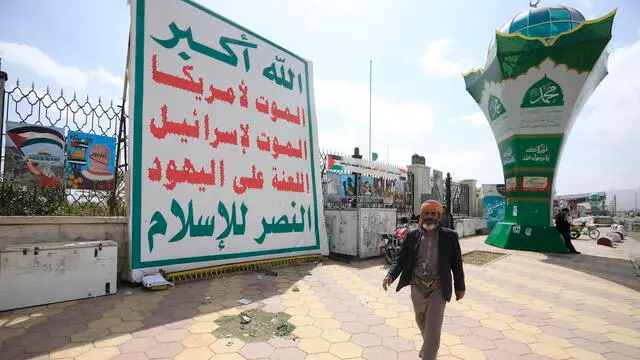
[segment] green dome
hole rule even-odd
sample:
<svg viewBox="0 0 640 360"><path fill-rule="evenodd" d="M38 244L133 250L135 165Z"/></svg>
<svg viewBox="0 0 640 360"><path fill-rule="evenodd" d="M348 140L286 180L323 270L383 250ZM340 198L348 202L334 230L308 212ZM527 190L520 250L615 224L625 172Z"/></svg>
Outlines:
<svg viewBox="0 0 640 360"><path fill-rule="evenodd" d="M527 11L518 14L510 21L505 24L500 30L500 32L510 34L519 33L528 37L549 38L555 37L562 33L569 31L575 28L585 21L584 15L572 8L563 6L542 6L540 7L533 7Z"/></svg>

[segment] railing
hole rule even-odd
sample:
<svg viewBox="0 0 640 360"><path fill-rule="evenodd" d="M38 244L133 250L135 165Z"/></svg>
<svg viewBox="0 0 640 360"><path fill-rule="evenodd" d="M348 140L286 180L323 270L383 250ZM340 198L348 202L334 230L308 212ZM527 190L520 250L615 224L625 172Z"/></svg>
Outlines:
<svg viewBox="0 0 640 360"><path fill-rule="evenodd" d="M113 185L108 186L108 190L83 190L71 189L66 186L72 180L68 177L64 178L64 183L62 187L17 184L14 180L12 169L8 169L5 151L7 124L14 123L60 128L66 133L73 131L119 139L116 143L121 150L126 146L126 136L119 131L120 122L127 118L123 110L112 102L105 103L100 98L92 104L88 96L84 99L79 98L74 94L67 98L62 90L58 95L51 92L48 87L44 90L37 90L33 84L30 88L21 87L18 81L9 89L0 85L0 97L5 101L0 101L0 146L2 153L0 160L0 167L3 171L0 180L0 216L41 215L82 215L97 216L126 214L124 175L127 168L119 165L123 162L116 159L116 173L113 180ZM125 149L121 154L127 154Z"/></svg>

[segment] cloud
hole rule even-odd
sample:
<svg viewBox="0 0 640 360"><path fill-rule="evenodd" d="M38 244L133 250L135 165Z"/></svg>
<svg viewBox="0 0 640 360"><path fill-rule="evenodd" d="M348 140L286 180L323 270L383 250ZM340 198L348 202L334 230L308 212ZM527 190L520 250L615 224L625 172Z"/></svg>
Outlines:
<svg viewBox="0 0 640 360"><path fill-rule="evenodd" d="M320 146L329 150L351 153L354 146L359 146L362 154L368 154L369 100L369 89L361 85L340 80L315 80L315 96L318 113ZM382 160L386 160L386 146L390 147L389 160L398 164L405 165L420 144L420 139L433 129L436 117L434 109L427 103L420 101L400 101L380 96L374 93L372 97L372 152L377 152Z"/></svg>
<svg viewBox="0 0 640 360"><path fill-rule="evenodd" d="M465 179L473 179L478 180L479 184L485 183L503 183L501 162L495 160L496 147L476 145L476 149L470 150L464 150L446 151L439 151L431 152L426 155L426 159L427 165L435 169L443 171L445 173L450 172L452 177L456 182Z"/></svg>
<svg viewBox="0 0 640 360"><path fill-rule="evenodd" d="M446 57L455 44L455 43L452 39L444 38L429 42L426 53L417 60L426 74L437 76L443 78L455 76L458 76L472 68L473 60L466 58L462 60L451 60Z"/></svg>
<svg viewBox="0 0 640 360"><path fill-rule="evenodd" d="M124 79L122 77L116 76L110 73L106 70L101 68L100 70L94 71L90 73L90 76L94 77L100 81L106 84L110 84L115 86L122 87L124 83Z"/></svg>
<svg viewBox="0 0 640 360"><path fill-rule="evenodd" d="M4 42L0 42L0 56L5 61L16 65L39 76L44 79L52 79L62 87L73 90L86 90L92 82L96 82L113 86L122 87L124 80L120 77L114 75L103 69L99 69L87 72L73 66L67 66L60 64L36 47L28 45Z"/></svg>
<svg viewBox="0 0 640 360"><path fill-rule="evenodd" d="M478 111L473 113L459 116L452 118L451 118L446 121L453 122L469 122L473 124L484 125L488 125L487 121L482 111Z"/></svg>
<svg viewBox="0 0 640 360"><path fill-rule="evenodd" d="M364 31L387 18L392 9L397 8L397 4L382 0L326 0L322 1L312 0L281 0L261 1L235 0L231 1L209 0L201 0L202 4L211 9L215 9L231 19L244 19L239 23L250 24L268 24L273 22L273 17L264 15L279 13L280 18L286 13L286 28L301 30L316 35L326 35L326 32L343 33L345 25L351 27L350 32L361 30ZM278 31L283 27L275 27L270 24L268 32ZM247 12L248 7L252 10Z"/></svg>
<svg viewBox="0 0 640 360"><path fill-rule="evenodd" d="M583 1L583 4L585 8L590 9L593 7L593 1L589 0L585 0L587 1Z"/></svg>

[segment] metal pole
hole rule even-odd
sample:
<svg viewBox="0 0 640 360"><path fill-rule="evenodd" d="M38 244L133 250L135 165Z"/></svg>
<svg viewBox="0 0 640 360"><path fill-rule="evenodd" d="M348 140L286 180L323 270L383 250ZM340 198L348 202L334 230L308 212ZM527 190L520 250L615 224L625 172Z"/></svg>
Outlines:
<svg viewBox="0 0 640 360"><path fill-rule="evenodd" d="M372 119L372 67L372 60L370 60L370 81L369 112L369 160L372 160L371 139Z"/></svg>
<svg viewBox="0 0 640 360"><path fill-rule="evenodd" d="M112 194L112 203L110 207L110 215L115 216L119 215L117 198L120 166L120 149L123 143L125 147L125 157L126 155L126 126L124 122L125 110L125 105L127 96L128 84L128 71L130 56L130 47L131 27L129 33L128 45L126 59L122 101L119 119L119 129L116 150L115 167ZM124 181L124 176L121 180ZM129 190L126 188L125 192ZM125 139L122 139L123 135Z"/></svg>
<svg viewBox="0 0 640 360"><path fill-rule="evenodd" d="M4 137L4 130L5 98L5 84L8 78L7 73L0 70L0 171L4 168L4 158L5 157L1 156L4 149L3 143ZM4 185L7 180L3 178L0 190L0 198L4 204ZM1 70L1 60L0 62L0 68Z"/></svg>

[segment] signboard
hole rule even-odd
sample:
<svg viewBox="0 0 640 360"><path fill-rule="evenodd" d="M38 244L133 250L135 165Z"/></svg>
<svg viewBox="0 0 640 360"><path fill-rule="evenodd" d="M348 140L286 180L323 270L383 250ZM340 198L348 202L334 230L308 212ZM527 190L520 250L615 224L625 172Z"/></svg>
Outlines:
<svg viewBox="0 0 640 360"><path fill-rule="evenodd" d="M504 184L482 184L483 204L483 208L484 218L486 219L488 228L493 229L497 223L505 220L506 208L506 190Z"/></svg>
<svg viewBox="0 0 640 360"><path fill-rule="evenodd" d="M402 168L387 164L380 163L334 154L327 154L326 168L329 172L346 173L358 173L373 177L379 177L391 180L407 180L407 169Z"/></svg>
<svg viewBox="0 0 640 360"><path fill-rule="evenodd" d="M549 191L549 178L545 177L537 176L524 176L522 182L522 192L545 192Z"/></svg>
<svg viewBox="0 0 640 360"><path fill-rule="evenodd" d="M131 108L132 118L132 158L130 238L134 281L161 268L169 272L232 263L308 254L328 254L326 231L324 226L319 172L317 126L313 92L313 63L191 1L185 0L134 0L132 4Z"/></svg>
<svg viewBox="0 0 640 360"><path fill-rule="evenodd" d="M65 142L64 129L55 127L47 127L22 123L7 122L7 142L5 146L5 156L4 177L17 185L26 185L63 187L64 171L64 148Z"/></svg>

